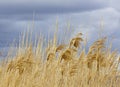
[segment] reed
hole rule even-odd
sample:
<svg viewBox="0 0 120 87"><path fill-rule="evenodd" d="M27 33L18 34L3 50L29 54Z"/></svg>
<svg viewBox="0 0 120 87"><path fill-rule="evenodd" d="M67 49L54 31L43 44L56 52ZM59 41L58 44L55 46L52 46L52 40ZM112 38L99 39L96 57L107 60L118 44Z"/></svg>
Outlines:
<svg viewBox="0 0 120 87"><path fill-rule="evenodd" d="M1 61L4 63L1 63L0 68L0 87L119 87L120 85L119 80L120 82L120 72L118 69L120 61L120 59L119 55L116 51L112 51L106 47L105 43L107 39L105 36L105 38L101 38L96 41L89 47L89 51L87 53L84 49L82 45L84 40L82 37L84 35L81 33L79 33L68 42L70 43L62 44L64 43L58 44L57 45L57 40L55 35L54 40L51 41L53 42L48 42L48 46L47 47L43 47L43 42L41 39L36 42L37 46L33 46L32 43L27 43L29 42L28 38L24 37L22 42L17 51L16 56L13 58L6 61ZM27 41L24 40L26 39Z"/></svg>

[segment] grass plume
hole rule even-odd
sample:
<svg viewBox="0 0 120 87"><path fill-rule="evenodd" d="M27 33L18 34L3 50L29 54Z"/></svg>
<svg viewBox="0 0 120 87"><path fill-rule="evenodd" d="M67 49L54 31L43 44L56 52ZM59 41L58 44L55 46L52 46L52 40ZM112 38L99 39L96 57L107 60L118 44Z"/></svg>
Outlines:
<svg viewBox="0 0 120 87"><path fill-rule="evenodd" d="M69 43L63 44L64 43L58 44L57 45L57 40L54 36L54 40L48 42L48 46L47 47L43 49L43 42L41 39L36 42L36 46L34 47L32 43L28 44L29 41L27 37L25 40L23 36L23 40L18 49L15 57L6 61L1 61L4 63L1 63L0 68L0 87L120 87L120 82L119 84L120 78L120 72L118 69L120 61L120 59L119 54L115 51L108 50L108 49L105 44L106 40L106 38L101 38L96 41L89 47L89 51L85 53L84 47L82 50L82 43L84 40L82 37L83 33L78 33L76 36L71 39Z"/></svg>

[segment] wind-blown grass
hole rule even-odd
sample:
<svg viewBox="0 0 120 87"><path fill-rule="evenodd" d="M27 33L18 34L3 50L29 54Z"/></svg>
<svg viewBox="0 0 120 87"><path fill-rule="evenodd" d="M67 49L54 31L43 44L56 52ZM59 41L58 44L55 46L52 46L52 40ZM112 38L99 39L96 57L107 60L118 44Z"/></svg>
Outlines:
<svg viewBox="0 0 120 87"><path fill-rule="evenodd" d="M120 82L119 84L120 78L120 74L118 68L120 60L119 54L115 51L111 51L111 49L106 47L105 42L106 42L106 38L101 38L94 42L89 48L88 52L85 51L85 47L81 46L84 40L82 37L82 33L78 33L78 35L77 35L70 40L69 43L63 44L57 44L57 42L56 35L53 40L49 41L47 48L43 47L43 40L41 39L35 42L36 44L34 47L31 42L29 45L29 41L28 39L24 39L25 37L24 35L22 40L21 43L17 49L16 56L13 57L15 58L9 59L9 57L6 61L2 61L1 65L0 66L0 87L120 87Z"/></svg>

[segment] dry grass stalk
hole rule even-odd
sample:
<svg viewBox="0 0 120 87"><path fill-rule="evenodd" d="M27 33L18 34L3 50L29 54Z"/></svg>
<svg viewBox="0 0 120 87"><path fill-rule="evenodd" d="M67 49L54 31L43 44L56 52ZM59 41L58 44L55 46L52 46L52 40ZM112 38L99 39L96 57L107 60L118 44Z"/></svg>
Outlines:
<svg viewBox="0 0 120 87"><path fill-rule="evenodd" d="M117 70L120 59L119 55L114 50L113 52L106 50L105 43L106 38L103 38L94 42L92 46L89 49L88 53L84 50L79 51L80 45L80 44L83 40L82 37L82 33L79 33L77 36L70 41L69 45L65 45L61 44L57 46L56 37L53 41L54 44L48 44L47 51L41 50L40 46L37 47L34 52L32 45L27 45L27 48L23 51L18 53L15 57L0 67L0 87L119 87L120 83L119 84L120 79L119 76L120 71ZM41 56L41 55L45 55L46 56ZM46 59L44 58L47 57Z"/></svg>

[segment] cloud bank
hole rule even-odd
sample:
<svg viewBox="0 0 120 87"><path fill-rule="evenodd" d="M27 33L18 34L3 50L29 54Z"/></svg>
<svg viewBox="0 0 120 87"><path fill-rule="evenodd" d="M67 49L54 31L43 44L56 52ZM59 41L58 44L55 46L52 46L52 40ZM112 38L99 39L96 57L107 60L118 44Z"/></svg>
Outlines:
<svg viewBox="0 0 120 87"><path fill-rule="evenodd" d="M27 27L27 25L28 23L33 21L33 13L35 13L34 17L35 31L36 32L41 32L44 34L48 34L46 33L54 31L56 20L57 16L58 17L59 29L59 35L61 35L64 28L65 30L66 26L66 24L68 20L71 24L72 28L74 28L74 33L73 31L72 36L76 34L78 32L82 32L86 35L87 35L90 42L90 43L95 39L97 38L97 33L99 32L100 26L101 17L103 18L104 24L104 34L105 34L109 37L115 37L114 45L114 49L117 45L117 49L118 48L120 40L119 31L120 33L120 11L119 0L112 0L108 1L102 0L24 0L16 1L18 0L13 0L7 1L9 0L3 0L5 1L0 1L0 45L1 47L6 46L6 43L10 43L16 37L18 40L18 36L20 32L24 31Z"/></svg>

